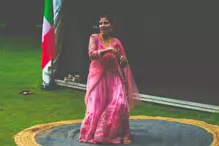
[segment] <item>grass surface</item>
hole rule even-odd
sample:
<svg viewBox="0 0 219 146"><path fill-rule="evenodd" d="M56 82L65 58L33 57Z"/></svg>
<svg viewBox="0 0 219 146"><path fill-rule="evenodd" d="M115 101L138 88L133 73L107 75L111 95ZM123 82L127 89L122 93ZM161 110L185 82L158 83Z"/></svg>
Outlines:
<svg viewBox="0 0 219 146"><path fill-rule="evenodd" d="M85 106L84 103L84 93L65 88L61 88L57 90L48 92L40 90L41 78L41 41L40 37L8 37L0 37L0 109L0 146L11 146L15 145L13 137L16 134L26 128L39 124L64 120L81 119L84 117ZM180 109L146 103L131 112L131 115L163 116L168 117L187 118L201 120L212 124L219 125L219 114L214 114ZM29 89L35 94L30 96L23 96L18 94L19 91Z"/></svg>

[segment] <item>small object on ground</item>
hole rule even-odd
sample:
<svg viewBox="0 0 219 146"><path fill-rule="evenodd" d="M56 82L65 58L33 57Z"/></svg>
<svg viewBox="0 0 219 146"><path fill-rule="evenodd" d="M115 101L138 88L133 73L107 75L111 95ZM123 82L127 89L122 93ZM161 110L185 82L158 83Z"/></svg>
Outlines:
<svg viewBox="0 0 219 146"><path fill-rule="evenodd" d="M70 74L66 77L64 77L64 81L67 82L80 82L80 75L76 75L74 76Z"/></svg>
<svg viewBox="0 0 219 146"><path fill-rule="evenodd" d="M80 76L81 75L75 75L75 82L80 82L81 81Z"/></svg>
<svg viewBox="0 0 219 146"><path fill-rule="evenodd" d="M21 91L19 94L25 95L29 95L34 94L29 90L24 90L25 91Z"/></svg>
<svg viewBox="0 0 219 146"><path fill-rule="evenodd" d="M73 77L70 73L67 78L69 79L73 79Z"/></svg>
<svg viewBox="0 0 219 146"><path fill-rule="evenodd" d="M125 140L124 139L123 144L131 144L131 141L129 140Z"/></svg>

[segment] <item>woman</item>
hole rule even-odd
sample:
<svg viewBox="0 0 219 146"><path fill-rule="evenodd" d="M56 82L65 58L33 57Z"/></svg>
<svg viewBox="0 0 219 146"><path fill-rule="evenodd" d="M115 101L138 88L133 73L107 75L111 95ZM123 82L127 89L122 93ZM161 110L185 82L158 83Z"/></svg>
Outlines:
<svg viewBox="0 0 219 146"><path fill-rule="evenodd" d="M81 142L97 144L98 143L118 144L125 143L129 143L131 135L129 125L129 118L130 108L133 108L136 104L140 103L140 100L137 88L130 69L124 48L120 41L116 38L112 38L111 34L113 26L113 21L107 16L103 16L105 17L101 17L99 22L100 34L95 34L91 35L89 43L89 56L91 60L87 84L87 90L85 100L86 106L87 106L85 119L82 123L80 133L80 140Z"/></svg>

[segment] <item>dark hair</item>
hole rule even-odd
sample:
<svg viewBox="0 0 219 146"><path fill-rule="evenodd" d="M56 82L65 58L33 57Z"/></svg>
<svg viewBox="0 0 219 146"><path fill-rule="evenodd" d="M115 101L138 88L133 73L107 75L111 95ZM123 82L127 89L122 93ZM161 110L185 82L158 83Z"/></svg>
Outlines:
<svg viewBox="0 0 219 146"><path fill-rule="evenodd" d="M110 23L114 26L115 24L115 22L114 19L109 15L104 14L106 15L102 15L101 14L100 19L103 18L107 18Z"/></svg>

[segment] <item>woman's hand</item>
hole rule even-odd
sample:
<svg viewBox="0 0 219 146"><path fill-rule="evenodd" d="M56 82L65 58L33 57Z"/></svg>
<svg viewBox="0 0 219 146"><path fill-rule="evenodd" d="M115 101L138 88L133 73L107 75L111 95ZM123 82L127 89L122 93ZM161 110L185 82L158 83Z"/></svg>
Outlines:
<svg viewBox="0 0 219 146"><path fill-rule="evenodd" d="M126 67L126 66L128 63L128 61L126 57L124 56L120 56L120 64L122 67Z"/></svg>
<svg viewBox="0 0 219 146"><path fill-rule="evenodd" d="M119 53L120 52L116 49L111 47L104 49L100 51L101 56L103 56L108 53L111 53L118 57Z"/></svg>
<svg viewBox="0 0 219 146"><path fill-rule="evenodd" d="M110 52L117 56L119 55L120 52L121 51L115 48L110 48L112 47L108 48Z"/></svg>
<svg viewBox="0 0 219 146"><path fill-rule="evenodd" d="M114 54L118 60L120 65L123 67L127 67L126 66L128 63L128 61L126 57L121 54L120 50L115 48L110 47L106 49L110 50L108 51Z"/></svg>

